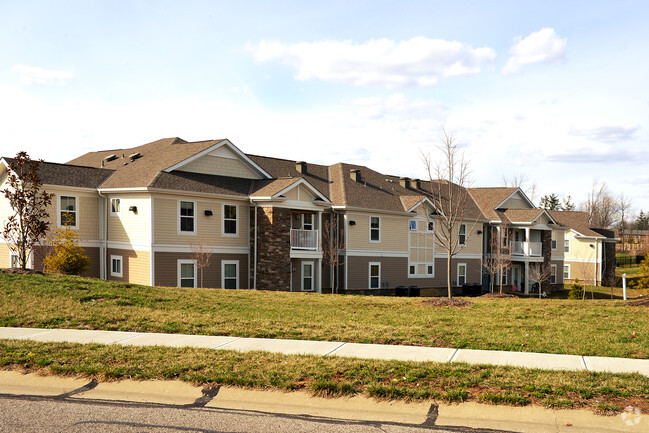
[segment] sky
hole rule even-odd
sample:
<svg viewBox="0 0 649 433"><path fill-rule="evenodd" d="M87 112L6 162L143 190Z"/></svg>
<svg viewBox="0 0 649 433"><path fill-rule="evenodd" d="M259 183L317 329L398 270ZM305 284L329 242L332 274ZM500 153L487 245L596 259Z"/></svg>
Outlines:
<svg viewBox="0 0 649 433"><path fill-rule="evenodd" d="M594 183L605 182L612 193L629 196L636 211L649 208L649 1L358 1L296 2L286 1L16 1L0 0L0 110L1 156L12 156L20 150L47 161L65 162L86 152L136 146L161 138L178 136L188 141L227 138L246 153L326 164L345 162L367 166L387 174L428 179L421 155L428 155L436 162L443 132L452 133L470 165L473 186L503 186L505 180L526 177L525 189L536 184L535 203L544 195L571 196L574 203L584 202Z"/></svg>

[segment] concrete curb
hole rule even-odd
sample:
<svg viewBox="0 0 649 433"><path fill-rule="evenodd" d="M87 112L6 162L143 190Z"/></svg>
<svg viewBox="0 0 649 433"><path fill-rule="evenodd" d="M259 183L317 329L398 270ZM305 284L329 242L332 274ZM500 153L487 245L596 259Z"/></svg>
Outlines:
<svg viewBox="0 0 649 433"><path fill-rule="evenodd" d="M252 351L263 351L290 355L297 354L350 357L357 358L425 362L487 364L554 370L586 371L620 373L638 373L649 377L649 360L525 352L517 352L389 345L349 343L344 342L251 338L134 332L87 330L0 327L0 339L31 340L45 342L55 342L113 344L123 345L208 348L221 350Z"/></svg>

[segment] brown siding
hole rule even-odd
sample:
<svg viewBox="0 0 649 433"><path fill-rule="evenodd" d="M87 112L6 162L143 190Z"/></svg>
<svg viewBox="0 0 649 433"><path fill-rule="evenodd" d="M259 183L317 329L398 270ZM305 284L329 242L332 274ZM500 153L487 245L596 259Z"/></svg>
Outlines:
<svg viewBox="0 0 649 433"><path fill-rule="evenodd" d="M83 277L100 278L100 248L96 247L82 247L85 253L90 259L90 268L82 274ZM51 247L46 247L40 246L35 248L34 257L34 269L42 271L44 264L43 262L45 258L51 250Z"/></svg>
<svg viewBox="0 0 649 433"><path fill-rule="evenodd" d="M203 270L203 286L207 288L221 288L221 264L222 260L239 260L239 289L248 289L248 254L213 254L210 259L209 265ZM155 252L155 282L157 286L165 286L176 287L178 282L177 273L177 260L190 260L190 253L163 252ZM197 268L197 286L200 286L200 272Z"/></svg>

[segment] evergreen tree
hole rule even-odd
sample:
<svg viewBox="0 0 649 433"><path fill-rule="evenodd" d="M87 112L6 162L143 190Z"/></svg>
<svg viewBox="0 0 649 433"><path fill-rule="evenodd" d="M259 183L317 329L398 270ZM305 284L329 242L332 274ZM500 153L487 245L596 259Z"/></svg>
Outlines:
<svg viewBox="0 0 649 433"><path fill-rule="evenodd" d="M649 230L649 216L645 215L642 209L640 212L636 220L635 226L636 230Z"/></svg>
<svg viewBox="0 0 649 433"><path fill-rule="evenodd" d="M574 203L572 203L570 194L563 199L561 207L561 210L566 211L575 211L576 207Z"/></svg>
<svg viewBox="0 0 649 433"><path fill-rule="evenodd" d="M546 195L542 197L540 203L540 207L547 210L556 211L561 210L561 205L558 197L553 193L550 195Z"/></svg>

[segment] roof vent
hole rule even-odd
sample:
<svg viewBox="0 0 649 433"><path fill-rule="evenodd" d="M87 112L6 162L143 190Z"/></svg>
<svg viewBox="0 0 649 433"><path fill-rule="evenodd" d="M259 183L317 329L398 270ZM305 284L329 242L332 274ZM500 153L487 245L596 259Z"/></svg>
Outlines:
<svg viewBox="0 0 649 433"><path fill-rule="evenodd" d="M399 182L401 187L409 189L410 187L410 179L407 177L400 177L400 182Z"/></svg>
<svg viewBox="0 0 649 433"><path fill-rule="evenodd" d="M138 152L137 152L130 155L129 156L131 162L132 162L137 159L142 157L142 155Z"/></svg>
<svg viewBox="0 0 649 433"><path fill-rule="evenodd" d="M357 182L360 182L361 180L361 174L360 169L350 169L350 173L351 179Z"/></svg>
<svg viewBox="0 0 649 433"><path fill-rule="evenodd" d="M112 161L118 158L117 155L113 154L112 154L105 157L104 160L108 162Z"/></svg>
<svg viewBox="0 0 649 433"><path fill-rule="evenodd" d="M303 161L296 161L296 169L298 173L305 174L307 173L307 163Z"/></svg>
<svg viewBox="0 0 649 433"><path fill-rule="evenodd" d="M419 179L413 179L412 181L414 184L414 188L419 189L421 189L421 180Z"/></svg>

